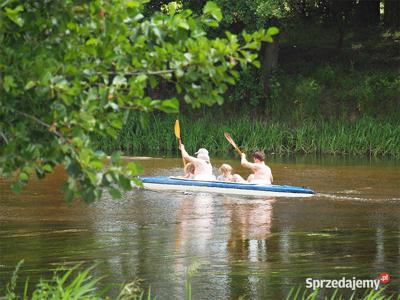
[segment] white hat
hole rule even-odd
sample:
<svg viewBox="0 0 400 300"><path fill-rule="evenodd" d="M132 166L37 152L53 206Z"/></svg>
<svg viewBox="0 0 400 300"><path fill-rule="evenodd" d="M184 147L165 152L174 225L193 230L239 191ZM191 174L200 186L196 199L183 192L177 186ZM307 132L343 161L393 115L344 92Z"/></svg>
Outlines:
<svg viewBox="0 0 400 300"><path fill-rule="evenodd" d="M210 161L209 154L208 150L204 148L200 148L195 154L197 155L197 158L204 160L209 162Z"/></svg>

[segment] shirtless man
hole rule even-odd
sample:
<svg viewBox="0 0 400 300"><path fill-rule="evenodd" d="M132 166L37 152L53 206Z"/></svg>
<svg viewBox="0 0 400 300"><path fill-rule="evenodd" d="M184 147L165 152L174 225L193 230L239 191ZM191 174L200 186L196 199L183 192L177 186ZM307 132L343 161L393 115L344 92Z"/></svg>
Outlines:
<svg viewBox="0 0 400 300"><path fill-rule="evenodd" d="M182 155L182 157L187 161L188 161L194 165L194 174L193 179L198 180L202 180L213 181L217 178L212 174L212 165L211 165L208 151L204 148L200 148L196 153L197 157L190 156L185 149L184 145L182 144L181 143L180 148Z"/></svg>
<svg viewBox="0 0 400 300"><path fill-rule="evenodd" d="M241 158L241 164L243 167L251 169L254 172L248 177L247 181L248 183L265 184L272 184L273 180L271 169L264 163L265 155L263 151L255 151L252 156L255 163L251 163L247 161L245 153L242 153ZM241 180L237 180L240 182Z"/></svg>

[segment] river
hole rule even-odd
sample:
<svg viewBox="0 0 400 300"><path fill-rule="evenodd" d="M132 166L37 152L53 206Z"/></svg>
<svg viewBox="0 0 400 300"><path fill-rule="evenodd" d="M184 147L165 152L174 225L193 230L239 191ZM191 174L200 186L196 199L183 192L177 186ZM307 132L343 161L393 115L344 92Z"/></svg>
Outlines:
<svg viewBox="0 0 400 300"><path fill-rule="evenodd" d="M273 172L275 183L310 187L318 193L312 198L262 198L216 195L203 193L161 192L137 190L126 193L119 202L106 195L100 201L89 206L79 201L66 205L59 191L60 184L65 178L65 172L59 167L55 173L41 181L32 180L20 196L13 194L8 187L9 181L0 180L0 296L18 261L25 259L19 274L22 282L29 275L31 283L43 276L47 276L60 265L73 265L82 261L86 267L98 263L93 272L94 276L105 276L99 285L114 284L114 294L118 285L141 277L143 288L151 287L152 292L159 299L183 299L188 267L198 266L191 277L193 299L238 299L241 295L247 299L281 299L286 297L292 287L305 286L306 278L333 279L347 278L374 279L383 271L393 275L387 290L399 292L400 288L400 180L400 162L389 160L375 160L340 157L301 157L272 158L267 161ZM139 161L147 175L181 175L181 158L162 158ZM214 167L228 161L242 175L248 174L239 167L238 159L213 159Z"/></svg>

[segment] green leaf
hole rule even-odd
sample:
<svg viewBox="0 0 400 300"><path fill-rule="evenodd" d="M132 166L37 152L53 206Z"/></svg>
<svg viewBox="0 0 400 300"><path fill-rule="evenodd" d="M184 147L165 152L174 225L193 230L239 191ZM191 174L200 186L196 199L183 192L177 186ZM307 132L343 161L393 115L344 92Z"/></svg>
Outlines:
<svg viewBox="0 0 400 300"><path fill-rule="evenodd" d="M15 182L11 184L11 188L14 193L19 194L21 192L22 188L22 187L21 183L17 182Z"/></svg>
<svg viewBox="0 0 400 300"><path fill-rule="evenodd" d="M27 173L23 172L22 171L19 175L19 179L22 181L28 181L29 177L29 175Z"/></svg>
<svg viewBox="0 0 400 300"><path fill-rule="evenodd" d="M24 9L22 5L18 5L15 9L13 9L6 7L5 10L6 15L9 19L20 27L22 27L24 24L24 19L18 14L24 10Z"/></svg>
<svg viewBox="0 0 400 300"><path fill-rule="evenodd" d="M175 13L177 8L177 2L170 2L169 4L168 2L167 8L168 14L172 16L176 14Z"/></svg>
<svg viewBox="0 0 400 300"><path fill-rule="evenodd" d="M127 85L127 81L125 77L122 75L116 75L118 76L114 77L113 82L112 84L117 87L125 86Z"/></svg>
<svg viewBox="0 0 400 300"><path fill-rule="evenodd" d="M120 119L115 119L111 121L111 126L115 127L113 128L121 129L123 124L122 125L122 120Z"/></svg>
<svg viewBox="0 0 400 300"><path fill-rule="evenodd" d="M30 81L25 85L24 89L27 90L31 89L32 88L35 86L36 86L36 82L34 81Z"/></svg>
<svg viewBox="0 0 400 300"><path fill-rule="evenodd" d="M186 30L189 30L190 28L188 22L184 19L179 16L178 15L175 19L175 21L178 27L182 28Z"/></svg>
<svg viewBox="0 0 400 300"><path fill-rule="evenodd" d="M256 60L255 59L252 63L256 68L260 68L260 62Z"/></svg>
<svg viewBox="0 0 400 300"><path fill-rule="evenodd" d="M211 15L217 22L221 21L222 17L221 9L218 7L216 3L212 1L208 1L204 7L203 10L203 14L206 15Z"/></svg>
<svg viewBox="0 0 400 300"><path fill-rule="evenodd" d="M108 190L113 199L120 199L122 196L121 192L118 189L111 187L110 186Z"/></svg>
<svg viewBox="0 0 400 300"><path fill-rule="evenodd" d="M85 44L85 45L89 46L93 45L97 45L98 44L98 40L97 39L92 37L93 38L88 39Z"/></svg>
<svg viewBox="0 0 400 300"><path fill-rule="evenodd" d="M142 74L138 75L135 79L136 84L137 83L141 83L147 80L148 76L144 74Z"/></svg>
<svg viewBox="0 0 400 300"><path fill-rule="evenodd" d="M126 191L131 190L132 187L131 186L130 180L124 177L125 176L120 176L119 179L120 186Z"/></svg>
<svg viewBox="0 0 400 300"><path fill-rule="evenodd" d="M279 34L279 29L276 27L269 27L267 30L267 35L272 36L278 34Z"/></svg>
<svg viewBox="0 0 400 300"><path fill-rule="evenodd" d="M91 160L89 164L89 167L96 169L99 169L100 170L104 168L104 166L103 162L102 162L99 160Z"/></svg>
<svg viewBox="0 0 400 300"><path fill-rule="evenodd" d="M46 164L43 166L43 170L49 173L51 173L53 170L52 166L48 164Z"/></svg>
<svg viewBox="0 0 400 300"><path fill-rule="evenodd" d="M68 190L64 191L64 198L66 202L71 203L74 198L74 192L70 189L66 189Z"/></svg>
<svg viewBox="0 0 400 300"><path fill-rule="evenodd" d="M3 86L6 92L10 92L10 90L14 87L16 87L16 85L13 77L8 75L6 75L5 77L4 75Z"/></svg>
<svg viewBox="0 0 400 300"><path fill-rule="evenodd" d="M178 113L179 111L179 101L175 98L172 99L161 101L161 106L157 108L167 113Z"/></svg>
<svg viewBox="0 0 400 300"><path fill-rule="evenodd" d="M138 164L133 162L129 162L127 165L128 170L133 174L130 175L136 175L143 171L143 170Z"/></svg>
<svg viewBox="0 0 400 300"><path fill-rule="evenodd" d="M82 192L82 197L86 203L91 203L95 200L95 196L93 188L90 188L86 187Z"/></svg>

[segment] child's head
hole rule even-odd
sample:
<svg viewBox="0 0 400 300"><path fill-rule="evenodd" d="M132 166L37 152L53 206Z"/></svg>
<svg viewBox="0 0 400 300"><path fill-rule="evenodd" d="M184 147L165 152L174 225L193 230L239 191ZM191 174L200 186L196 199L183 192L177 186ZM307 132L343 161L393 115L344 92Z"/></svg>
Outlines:
<svg viewBox="0 0 400 300"><path fill-rule="evenodd" d="M190 162L186 164L184 168L185 175L186 174L194 174L195 170L195 167L193 163Z"/></svg>
<svg viewBox="0 0 400 300"><path fill-rule="evenodd" d="M232 169L232 167L228 164L222 164L220 168L219 169L220 173L225 176L231 175Z"/></svg>
<svg viewBox="0 0 400 300"><path fill-rule="evenodd" d="M255 162L260 161L258 162L263 162L265 159L265 155L263 151L255 151L252 156Z"/></svg>

